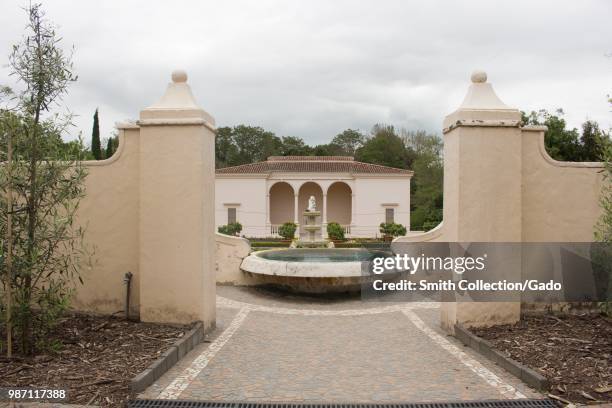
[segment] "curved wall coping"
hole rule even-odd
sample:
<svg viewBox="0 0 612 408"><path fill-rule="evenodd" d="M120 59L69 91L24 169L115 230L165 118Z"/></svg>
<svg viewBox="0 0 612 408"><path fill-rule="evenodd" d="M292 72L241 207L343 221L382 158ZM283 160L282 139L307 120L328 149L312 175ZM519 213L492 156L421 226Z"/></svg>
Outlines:
<svg viewBox="0 0 612 408"><path fill-rule="evenodd" d="M250 250L250 241L247 239L242 237L232 236L231 236L217 232L215 232L215 239L216 241L225 243L233 245L246 245Z"/></svg>
<svg viewBox="0 0 612 408"><path fill-rule="evenodd" d="M124 122L117 122L116 121L115 126L118 130L133 129L138 129L141 127L134 121L126 121Z"/></svg>
<svg viewBox="0 0 612 408"><path fill-rule="evenodd" d="M421 242L430 241L438 238L442 236L443 230L443 220L440 224L431 230L423 233L411 235L404 236L395 238L392 242Z"/></svg>
<svg viewBox="0 0 612 408"><path fill-rule="evenodd" d="M117 149L111 157L103 160L87 160L82 162L82 166L91 167L108 166L120 159L125 149L125 131L136 130L140 129L141 126L184 125L202 125L204 126L213 132L216 132L216 128L208 122L202 119L160 119L158 120L150 119L133 122L118 122L114 125L118 130L123 131L118 133L119 144Z"/></svg>
<svg viewBox="0 0 612 408"><path fill-rule="evenodd" d="M118 138L119 142L118 147L111 157L103 160L91 160L83 161L81 165L88 167L93 167L106 166L110 165L119 160L123 153L125 149L125 130L132 130L139 129L139 127L135 125L126 123L117 124L117 128L124 131L118 133Z"/></svg>
<svg viewBox="0 0 612 408"><path fill-rule="evenodd" d="M580 162L560 161L553 158L549 155L546 149L545 142L545 132L549 129L545 126L526 126L521 129L524 131L535 132L539 132L538 139L538 146L539 152L546 162L551 165L556 167L575 168L589 168L600 169L604 168L604 162Z"/></svg>

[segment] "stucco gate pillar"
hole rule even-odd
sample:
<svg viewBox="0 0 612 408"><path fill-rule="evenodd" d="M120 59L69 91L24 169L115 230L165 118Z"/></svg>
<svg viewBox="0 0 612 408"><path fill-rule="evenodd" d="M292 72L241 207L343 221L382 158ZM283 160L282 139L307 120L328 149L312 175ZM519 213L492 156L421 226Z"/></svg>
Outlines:
<svg viewBox="0 0 612 408"><path fill-rule="evenodd" d="M458 109L444 119L444 222L445 240L453 242L520 242L522 234L521 207L521 173L522 169L520 115L519 110L506 106L497 96L488 81L486 73L478 71L472 74L472 83L464 100ZM442 303L441 325L452 333L456 322L474 326L516 322L520 316L520 302L490 303L462 302L460 298L454 303ZM513 258L508 264L509 273L520 273L521 261Z"/></svg>
<svg viewBox="0 0 612 408"><path fill-rule="evenodd" d="M143 321L185 323L202 320L206 329L215 326L214 168L215 162L214 153L215 135L213 118L198 106L187 83L187 74L182 71L175 71L165 93L160 100L140 113L140 171L139 182L140 188L139 253L140 275L140 316Z"/></svg>

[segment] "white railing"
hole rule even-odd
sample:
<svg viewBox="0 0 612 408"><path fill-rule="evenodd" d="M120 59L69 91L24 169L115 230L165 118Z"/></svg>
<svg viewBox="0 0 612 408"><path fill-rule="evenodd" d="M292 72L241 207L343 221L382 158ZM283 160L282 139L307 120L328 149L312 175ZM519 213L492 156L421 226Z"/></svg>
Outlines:
<svg viewBox="0 0 612 408"><path fill-rule="evenodd" d="M281 224L270 224L270 232L271 236L275 236L279 235L278 231L281 226ZM351 234L351 226L352 225L348 224L346 225L342 225L340 226L344 229L344 233L347 235ZM297 231L296 234L297 236Z"/></svg>

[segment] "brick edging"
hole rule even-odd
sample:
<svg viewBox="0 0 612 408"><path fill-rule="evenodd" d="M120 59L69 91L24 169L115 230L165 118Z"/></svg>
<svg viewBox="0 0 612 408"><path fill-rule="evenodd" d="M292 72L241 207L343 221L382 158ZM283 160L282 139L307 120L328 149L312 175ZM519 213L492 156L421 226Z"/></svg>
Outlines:
<svg viewBox="0 0 612 408"><path fill-rule="evenodd" d="M131 379L129 385L130 394L133 396L138 393L143 391L157 380L172 367L183 357L200 343L202 342L204 335L203 323L199 321L195 326L179 339L155 361L144 370Z"/></svg>
<svg viewBox="0 0 612 408"><path fill-rule="evenodd" d="M455 337L464 344L498 365L530 386L540 391L547 391L550 385L549 381L543 376L532 369L523 365L500 351L495 349L492 343L482 338L478 337L460 324L455 324Z"/></svg>

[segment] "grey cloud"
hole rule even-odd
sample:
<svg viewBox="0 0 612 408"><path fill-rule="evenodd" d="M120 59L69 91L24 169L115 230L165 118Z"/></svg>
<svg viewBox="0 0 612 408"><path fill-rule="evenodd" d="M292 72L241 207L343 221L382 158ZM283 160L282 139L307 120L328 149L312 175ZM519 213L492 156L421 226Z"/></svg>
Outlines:
<svg viewBox="0 0 612 408"><path fill-rule="evenodd" d="M564 107L570 125L577 126L587 118L598 120L605 128L612 125L606 94L612 93L612 59L604 55L612 51L610 19L612 4L606 0L574 2L542 1L394 1L388 0L366 1L177 1L173 2L121 1L100 2L56 0L44 2L50 18L58 24L66 43L76 46L75 64L80 78L65 102L78 115L77 126L88 137L94 108L100 106L103 135L109 134L115 121L137 117L139 110L154 102L163 92L173 68L186 68L195 94L201 105L217 119L218 125L254 124L284 135L302 136L308 143L322 143L349 126L367 131L376 122L440 132L442 118L461 102L469 82L469 73L476 68L485 69L503 101L522 109ZM25 20L21 0L5 0L0 8L0 57L6 60L11 44L19 40ZM11 83L5 67L0 70L0 83Z"/></svg>

